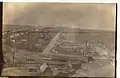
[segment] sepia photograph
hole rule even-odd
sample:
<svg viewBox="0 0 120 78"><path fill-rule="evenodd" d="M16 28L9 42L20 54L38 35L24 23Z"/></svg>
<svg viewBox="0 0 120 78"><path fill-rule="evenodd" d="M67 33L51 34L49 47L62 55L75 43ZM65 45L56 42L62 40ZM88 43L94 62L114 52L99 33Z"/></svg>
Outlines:
<svg viewBox="0 0 120 78"><path fill-rule="evenodd" d="M67 77L115 77L115 49L116 43L115 45L116 27L116 4L114 3L39 3L28 3L30 2L23 3L13 2L15 3L9 2L4 2L3 5L3 15L2 38L2 43L3 47L2 48L4 60L4 64L2 72L2 76L54 76L58 77L62 76Z"/></svg>

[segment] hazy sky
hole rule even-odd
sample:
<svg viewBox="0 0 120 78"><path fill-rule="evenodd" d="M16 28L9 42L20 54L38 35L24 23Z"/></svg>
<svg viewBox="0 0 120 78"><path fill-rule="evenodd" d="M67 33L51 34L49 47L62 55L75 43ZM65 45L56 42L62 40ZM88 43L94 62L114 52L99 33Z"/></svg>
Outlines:
<svg viewBox="0 0 120 78"><path fill-rule="evenodd" d="M8 3L4 4L4 18L3 20L4 24L18 24L22 25L23 24L38 25L40 24L44 26L62 26L77 27L87 29L85 28L96 29L114 30L115 30L116 12L116 8L115 4L83 4L79 3L75 4L72 3L68 4L64 3L64 4L57 3L57 4L50 3L52 4L31 3Z"/></svg>

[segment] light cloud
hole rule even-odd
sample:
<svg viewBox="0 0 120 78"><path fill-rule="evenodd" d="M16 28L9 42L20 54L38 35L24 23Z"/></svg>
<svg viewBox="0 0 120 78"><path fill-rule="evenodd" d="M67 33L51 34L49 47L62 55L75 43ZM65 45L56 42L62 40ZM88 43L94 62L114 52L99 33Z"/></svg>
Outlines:
<svg viewBox="0 0 120 78"><path fill-rule="evenodd" d="M85 28L96 29L114 30L115 30L115 23L116 13L115 8L116 8L115 4L102 4L104 3L98 4L86 4L88 3L82 4L78 3L74 4L70 3L70 4L65 3L63 4L58 3L54 4L54 3L49 4L33 3L15 3L11 4L6 2L7 6L4 6L4 21L2 21L6 24L28 24L37 25L42 24L44 26L69 26L82 28L87 29Z"/></svg>

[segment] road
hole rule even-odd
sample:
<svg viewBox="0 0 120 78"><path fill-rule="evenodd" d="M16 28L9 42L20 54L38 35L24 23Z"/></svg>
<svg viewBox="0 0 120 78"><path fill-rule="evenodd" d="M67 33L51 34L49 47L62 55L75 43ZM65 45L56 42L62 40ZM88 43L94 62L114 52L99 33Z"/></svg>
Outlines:
<svg viewBox="0 0 120 78"><path fill-rule="evenodd" d="M51 50L55 45L57 40L58 40L61 33L60 31L52 40L51 42L50 40L50 42L45 48L42 53L43 54L49 54L49 53Z"/></svg>

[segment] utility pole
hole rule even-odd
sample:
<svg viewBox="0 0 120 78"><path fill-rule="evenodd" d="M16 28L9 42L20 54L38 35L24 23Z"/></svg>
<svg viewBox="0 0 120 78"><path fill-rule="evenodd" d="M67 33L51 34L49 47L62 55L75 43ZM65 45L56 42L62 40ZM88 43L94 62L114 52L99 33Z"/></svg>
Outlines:
<svg viewBox="0 0 120 78"><path fill-rule="evenodd" d="M15 50L16 52L15 44L15 40L11 40L13 41L13 46L12 51L13 55L12 60L13 58L13 65L15 65Z"/></svg>
<svg viewBox="0 0 120 78"><path fill-rule="evenodd" d="M88 43L86 39L85 41L85 46L84 53L85 57L88 51Z"/></svg>

